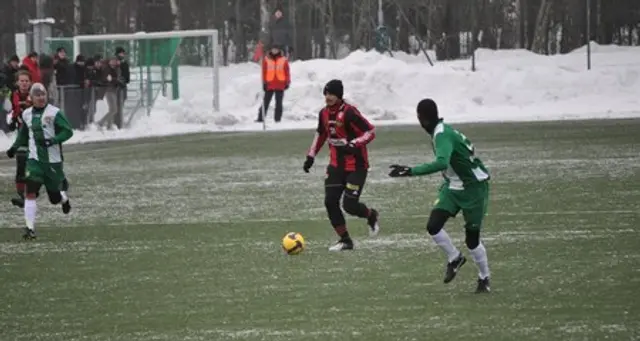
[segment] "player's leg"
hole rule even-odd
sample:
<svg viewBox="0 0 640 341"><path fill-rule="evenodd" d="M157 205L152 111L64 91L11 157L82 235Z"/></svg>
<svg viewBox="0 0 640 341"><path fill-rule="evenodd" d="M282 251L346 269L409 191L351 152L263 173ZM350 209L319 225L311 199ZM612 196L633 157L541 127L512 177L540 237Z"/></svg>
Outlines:
<svg viewBox="0 0 640 341"><path fill-rule="evenodd" d="M488 203L488 184L486 182L465 190L466 199L466 203L463 208L463 213L465 221L465 242L478 269L478 284L476 292L481 293L490 291L490 273L486 249L480 238L480 234L482 227L484 218L486 214Z"/></svg>
<svg viewBox="0 0 640 341"><path fill-rule="evenodd" d="M26 226L23 238L28 239L33 239L36 237L35 228L35 224L37 209L36 199L39 191L44 181L44 171L40 163L34 160L27 160L26 169L26 177L25 179L26 185L24 209L24 214Z"/></svg>
<svg viewBox="0 0 640 341"><path fill-rule="evenodd" d="M377 235L380 229L378 217L379 215L377 210L368 208L365 204L360 201L360 195L362 194L366 180L367 174L367 170L358 170L360 171L350 172L346 177L346 182L343 203L343 208L348 214L362 218L366 218L369 226L369 232L371 236Z"/></svg>
<svg viewBox="0 0 640 341"><path fill-rule="evenodd" d="M275 91L275 108L274 119L276 123L281 121L283 110L283 101L284 91Z"/></svg>
<svg viewBox="0 0 640 341"><path fill-rule="evenodd" d="M68 187L68 183L64 174L62 163L55 163L47 165L50 167L46 170L45 175L44 184L51 204L56 205L61 203L63 213L68 214L71 209L70 201L67 194L65 187Z"/></svg>
<svg viewBox="0 0 640 341"><path fill-rule="evenodd" d="M25 207L24 206L24 199L26 187L25 181L26 163L28 155L26 151L18 151L15 156L16 160L16 174L15 181L16 189L18 197L11 199L12 204L21 208Z"/></svg>
<svg viewBox="0 0 640 341"><path fill-rule="evenodd" d="M263 101L262 105L259 109L258 118L255 122L261 122L266 118L269 106L272 98L274 94L274 91L268 90L267 89L264 93Z"/></svg>
<svg viewBox="0 0 640 341"><path fill-rule="evenodd" d="M337 243L329 248L330 251L334 251L349 250L353 249L353 243L346 226L346 222L340 206L340 202L344 189L344 172L332 167L327 167L325 182L325 207L330 221L336 233L340 238Z"/></svg>
<svg viewBox="0 0 640 341"><path fill-rule="evenodd" d="M451 190L446 186L441 188L439 195L431 212L427 225L427 231L435 243L443 250L447 257L447 264L444 279L444 283L449 283L455 278L460 268L466 263L466 259L462 253L456 248L444 227L449 218L454 216L459 212L460 208Z"/></svg>

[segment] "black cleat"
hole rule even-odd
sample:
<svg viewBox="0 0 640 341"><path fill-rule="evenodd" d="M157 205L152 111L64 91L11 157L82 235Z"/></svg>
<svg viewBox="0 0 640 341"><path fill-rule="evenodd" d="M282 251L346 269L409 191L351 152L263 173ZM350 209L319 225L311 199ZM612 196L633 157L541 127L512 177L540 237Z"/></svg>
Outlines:
<svg viewBox="0 0 640 341"><path fill-rule="evenodd" d="M62 203L62 210L64 214L69 214L69 213L71 210L70 200L66 200L68 201Z"/></svg>
<svg viewBox="0 0 640 341"><path fill-rule="evenodd" d="M447 265L444 281L444 283L448 283L450 282L456 277L457 273L462 266L466 263L466 258L460 253L458 257L456 259L449 263Z"/></svg>
<svg viewBox="0 0 640 341"><path fill-rule="evenodd" d="M477 282L477 287L475 293L489 293L490 291L490 282L489 277L484 278L486 279L481 279L479 278Z"/></svg>
<svg viewBox="0 0 640 341"><path fill-rule="evenodd" d="M377 210L373 209L371 209L369 216L367 219L367 223L369 227L369 235L371 236L375 236L379 233L380 229L379 222L379 214Z"/></svg>
<svg viewBox="0 0 640 341"><path fill-rule="evenodd" d="M346 240L341 240L329 248L329 251L337 251L352 250L354 249L354 245L352 240L350 239L344 239Z"/></svg>
<svg viewBox="0 0 640 341"><path fill-rule="evenodd" d="M19 197L15 198L13 198L11 199L11 203L15 206L19 207L20 208L24 208L24 199Z"/></svg>
<svg viewBox="0 0 640 341"><path fill-rule="evenodd" d="M35 231L26 227L24 229L23 239L26 240L32 240L36 239L36 235Z"/></svg>

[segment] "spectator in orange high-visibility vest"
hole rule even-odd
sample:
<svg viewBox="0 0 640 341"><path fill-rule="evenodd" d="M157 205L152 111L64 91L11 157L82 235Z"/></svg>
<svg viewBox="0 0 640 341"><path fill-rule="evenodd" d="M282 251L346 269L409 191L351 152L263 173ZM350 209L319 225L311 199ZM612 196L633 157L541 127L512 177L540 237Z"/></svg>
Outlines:
<svg viewBox="0 0 640 341"><path fill-rule="evenodd" d="M283 101L284 91L288 89L291 81L290 74L290 70L288 60L283 54L282 49L278 46L273 46L263 60L262 65L262 75L264 95L263 104L259 110L257 122L263 122L269 107L271 100L275 94L275 110L274 119L276 123L281 121L283 109Z"/></svg>

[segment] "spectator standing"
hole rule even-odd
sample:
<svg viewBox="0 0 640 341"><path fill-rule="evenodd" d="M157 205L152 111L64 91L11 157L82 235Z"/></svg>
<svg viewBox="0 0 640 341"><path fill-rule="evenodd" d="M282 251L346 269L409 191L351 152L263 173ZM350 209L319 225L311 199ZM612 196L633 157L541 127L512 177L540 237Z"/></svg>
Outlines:
<svg viewBox="0 0 640 341"><path fill-rule="evenodd" d="M278 7L275 11L273 19L270 24L269 31L270 37L269 46L280 46L283 50L283 55L289 59L290 54L292 51L292 42L291 35L292 29L290 24L286 18L284 18L282 9Z"/></svg>
<svg viewBox="0 0 640 341"><path fill-rule="evenodd" d="M0 73L4 74L5 78L3 83L0 86L6 85L11 91L15 91L17 89L16 80L15 76L19 69L19 65L20 61L17 55L13 55L8 61L6 65L4 65Z"/></svg>
<svg viewBox="0 0 640 341"><path fill-rule="evenodd" d="M122 77L124 83L123 90L122 99L126 101L127 95L127 87L130 82L130 66L126 58L126 50L122 47L116 47L116 56L118 59Z"/></svg>
<svg viewBox="0 0 640 341"><path fill-rule="evenodd" d="M42 81L39 63L38 60L38 55L36 52L32 52L22 60L22 64L20 68L29 72L31 76L33 83L41 83Z"/></svg>
<svg viewBox="0 0 640 341"><path fill-rule="evenodd" d="M87 123L93 123L96 110L96 102L98 98L100 87L99 89L100 81L102 76L101 73L102 71L96 67L96 63L97 64L93 58L87 58L85 64L85 69L84 92L88 99L88 110Z"/></svg>
<svg viewBox="0 0 640 341"><path fill-rule="evenodd" d="M87 74L86 60L83 55L79 54L76 58L75 62L73 66L74 70L73 74L74 76L73 84L78 86L84 88L86 84Z"/></svg>
<svg viewBox="0 0 640 341"><path fill-rule="evenodd" d="M275 94L275 110L274 119L276 123L280 122L283 110L283 101L284 91L288 89L291 81L288 59L283 55L283 51L277 46L273 46L266 57L262 61L262 74L264 95L263 104L259 110L257 122L263 122L264 118L263 113L265 117L271 101Z"/></svg>
<svg viewBox="0 0 640 341"><path fill-rule="evenodd" d="M74 92L74 100L80 102L80 104L76 104L78 117L76 118L69 114L67 118L72 121L77 119L77 123L80 127L84 127L89 121L88 121L91 104L91 89L88 88L88 74L85 57L80 53L76 58L75 62L73 65L73 72L74 80L73 78Z"/></svg>
<svg viewBox="0 0 640 341"><path fill-rule="evenodd" d="M121 71L119 66L117 57L112 57L108 62L108 64L105 68L103 74L102 83L104 87L104 97L107 103L108 111L104 117L98 122L98 125L103 128L105 127L110 130L113 124L116 123L120 109L121 103L118 92L123 88L124 82L121 75Z"/></svg>
<svg viewBox="0 0 640 341"><path fill-rule="evenodd" d="M54 58L54 66L56 83L59 87L62 86L66 86L74 84L74 80L73 69L72 65L67 57L66 50L61 47L57 49L56 54Z"/></svg>

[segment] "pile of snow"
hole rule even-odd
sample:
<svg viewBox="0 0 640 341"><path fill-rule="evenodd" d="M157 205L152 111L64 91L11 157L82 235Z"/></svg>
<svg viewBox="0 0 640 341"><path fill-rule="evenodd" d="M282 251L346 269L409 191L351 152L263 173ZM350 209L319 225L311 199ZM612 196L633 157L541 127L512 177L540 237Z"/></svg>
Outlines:
<svg viewBox="0 0 640 341"><path fill-rule="evenodd" d="M324 60L296 61L291 64L292 86L285 94L283 122L277 125L272 123L273 101L267 119L268 130L313 128L317 121L317 113L323 104L322 89L326 82L334 78L342 79L345 86L345 99L358 106L375 125L415 124L415 106L420 99L427 97L436 99L447 122L521 121L626 117L640 117L640 97L637 92L640 85L640 47L601 46L592 43L592 71L586 68L586 49L582 48L566 55L547 56L537 55L525 50L478 50L476 57L477 72L472 72L470 60L438 62L432 68L423 56L413 56L398 52L392 57L374 52L357 51L340 60ZM89 131L77 133L71 142L81 142L212 131L241 131L262 130L262 124L254 123L262 97L262 88L259 65L252 63L243 63L220 68L221 113L212 112L212 78L210 69L183 66L180 70L181 99L176 101L160 99L149 117L142 115L129 130L110 132ZM0 146L8 146L10 138L0 135Z"/></svg>

